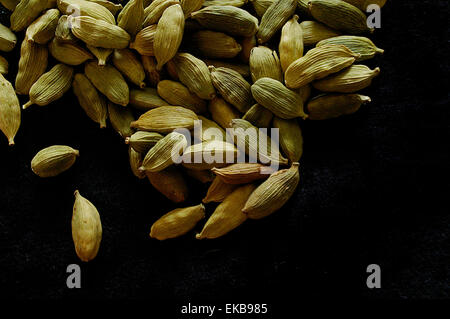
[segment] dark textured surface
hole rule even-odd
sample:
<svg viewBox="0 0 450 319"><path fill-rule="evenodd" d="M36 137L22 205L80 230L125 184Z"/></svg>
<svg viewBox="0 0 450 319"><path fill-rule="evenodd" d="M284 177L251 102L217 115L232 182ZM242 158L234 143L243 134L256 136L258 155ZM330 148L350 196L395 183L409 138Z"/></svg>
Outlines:
<svg viewBox="0 0 450 319"><path fill-rule="evenodd" d="M0 140L0 291L5 297L33 299L48 298L118 298L163 300L184 303L195 300L200 302L249 301L273 304L287 295L297 301L306 298L320 299L353 298L449 298L450 228L449 201L449 148L450 128L448 88L448 1L389 1L382 13L382 27L372 38L386 53L367 64L380 67L382 71L367 93L374 101L355 115L333 121L304 123L305 150L302 162L302 185L286 207L267 219L249 222L221 239L210 241L196 241L193 233L178 239L162 242L148 238L150 226L161 215L175 206L152 189L147 181L134 179L128 167L127 148L112 129L101 130L85 116L71 92L49 107L34 106L23 112L23 123L13 148L9 148L3 136ZM73 263L81 264L74 253L70 225L75 188L93 202L101 213L104 232L100 253L94 261L82 265L82 290L66 289L66 266ZM30 171L30 160L39 149L53 144L67 144L79 149L82 156L70 171L54 179L39 179ZM374 262L382 268L382 288L374 291L366 288L366 267ZM195 204L201 199L205 188L193 182L190 203ZM13 53L4 55L11 61L10 81L15 75L19 45ZM2 13L2 23L9 24Z"/></svg>

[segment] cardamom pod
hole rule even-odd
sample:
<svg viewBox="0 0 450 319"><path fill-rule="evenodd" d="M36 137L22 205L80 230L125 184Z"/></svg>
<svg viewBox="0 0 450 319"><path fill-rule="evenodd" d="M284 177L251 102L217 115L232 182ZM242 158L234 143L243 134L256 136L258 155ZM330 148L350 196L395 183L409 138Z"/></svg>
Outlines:
<svg viewBox="0 0 450 319"><path fill-rule="evenodd" d="M57 0L58 9L65 15L70 15L75 13L80 16L87 16L115 25L115 19L112 13L105 7L94 2L82 0Z"/></svg>
<svg viewBox="0 0 450 319"><path fill-rule="evenodd" d="M86 0L92 2L93 2L102 6L108 9L114 16L120 11L124 8L123 7L121 4L116 4L110 1L104 0Z"/></svg>
<svg viewBox="0 0 450 319"><path fill-rule="evenodd" d="M353 93L361 90L370 86L373 80L380 72L380 67L373 70L364 65L353 65L348 68L343 70L338 73L333 74L321 80L312 83L315 88L323 92Z"/></svg>
<svg viewBox="0 0 450 319"><path fill-rule="evenodd" d="M163 133L169 133L176 129L182 129L182 128L190 130L194 127L194 121L198 120L197 115L192 111L186 108L175 106L162 106L148 111L142 115L140 117L137 121L131 123L131 127L141 130L158 132Z"/></svg>
<svg viewBox="0 0 450 319"><path fill-rule="evenodd" d="M10 146L14 145L14 139L18 130L20 126L21 120L21 114L19 101L12 85L9 81L6 80L2 74L0 74L0 96L2 97L0 100L0 130L4 133L7 138Z"/></svg>
<svg viewBox="0 0 450 319"><path fill-rule="evenodd" d="M273 113L268 109L258 104L253 105L242 118L243 119L251 123L255 126L259 128L269 128L273 118Z"/></svg>
<svg viewBox="0 0 450 319"><path fill-rule="evenodd" d="M293 89L299 88L315 80L321 79L329 75L337 72L353 64L360 55L352 52L350 49L342 45L326 45L309 50L305 56L294 61L288 68L285 73L285 82L287 87Z"/></svg>
<svg viewBox="0 0 450 319"><path fill-rule="evenodd" d="M8 62L4 57L0 56L0 74L8 74L9 67L9 63Z"/></svg>
<svg viewBox="0 0 450 319"><path fill-rule="evenodd" d="M41 76L33 85L30 90L30 101L23 105L23 110L34 104L41 106L47 105L54 101L55 101L62 97L71 87L74 69L64 64L57 64L49 71Z"/></svg>
<svg viewBox="0 0 450 319"><path fill-rule="evenodd" d="M225 68L216 68L210 65L209 69L210 69L212 81L214 86L224 99L228 102L236 107L240 112L245 113L254 103L254 101L251 92L251 87L249 83L237 72L233 70Z"/></svg>
<svg viewBox="0 0 450 319"><path fill-rule="evenodd" d="M245 10L232 6L226 6L213 5L204 8L191 14L191 18L199 22L204 27L211 30L223 32L231 35L238 36L249 37L256 34L258 27L258 19Z"/></svg>
<svg viewBox="0 0 450 319"><path fill-rule="evenodd" d="M171 132L159 141L149 150L144 159L141 168L138 169L144 172L156 172L161 171L170 166L180 159L183 152L187 145L187 141L184 135L176 132Z"/></svg>
<svg viewBox="0 0 450 319"><path fill-rule="evenodd" d="M377 54L383 54L384 50L377 47L375 45L371 40L365 37L357 36L338 36L327 39L323 40L317 43L317 47L332 44L339 44L344 45L351 50L351 51L361 55L356 60L357 62L367 60L373 58Z"/></svg>
<svg viewBox="0 0 450 319"><path fill-rule="evenodd" d="M124 106L128 105L129 101L129 89L127 84L120 72L114 67L110 65L100 66L95 62L88 62L85 66L85 73L87 77L98 90L108 98L112 102Z"/></svg>
<svg viewBox="0 0 450 319"><path fill-rule="evenodd" d="M0 24L0 51L9 52L13 50L17 42L17 38L15 34L7 27L2 24Z"/></svg>
<svg viewBox="0 0 450 319"><path fill-rule="evenodd" d="M256 187L254 184L248 184L250 185L245 185L238 188L225 198L223 202L217 207L204 226L201 232L195 236L198 239L212 239L220 237L226 234L239 226L247 220L247 215L242 212L243 207L251 194L252 194Z"/></svg>
<svg viewBox="0 0 450 319"><path fill-rule="evenodd" d="M257 16L262 17L267 10L276 0L249 0L252 4Z"/></svg>
<svg viewBox="0 0 450 319"><path fill-rule="evenodd" d="M180 203L185 201L188 197L188 188L185 180L183 176L180 172L177 167L171 166L159 172L153 172L145 171L147 177L153 187L170 200L175 203Z"/></svg>
<svg viewBox="0 0 450 319"><path fill-rule="evenodd" d="M296 90L299 95L301 98L304 104L309 100L311 93L311 85L309 84L306 85L301 87Z"/></svg>
<svg viewBox="0 0 450 319"><path fill-rule="evenodd" d="M79 40L72 34L71 30L71 26L69 23L68 18L70 18L66 15L63 15L59 18L55 32L55 37L58 41L66 43L70 43L74 44Z"/></svg>
<svg viewBox="0 0 450 319"><path fill-rule="evenodd" d="M287 88L280 82L270 78L261 78L252 85L251 90L255 99L258 103L271 111L272 113L281 118L288 119L299 117L304 119L308 116L304 113L303 106L303 102L299 94Z"/></svg>
<svg viewBox="0 0 450 319"><path fill-rule="evenodd" d="M195 206L175 209L164 215L153 224L151 228L150 237L155 238L159 240L163 240L167 239L174 238L181 236L192 230L199 221L205 217L205 208L203 204Z"/></svg>
<svg viewBox="0 0 450 319"><path fill-rule="evenodd" d="M127 107L126 108L117 105L111 102L108 102L108 113L111 124L114 130L118 132L121 137L125 139L131 136L135 131L129 126L135 119L134 115L131 109Z"/></svg>
<svg viewBox="0 0 450 319"><path fill-rule="evenodd" d="M87 47L92 54L98 59L98 65L101 66L105 66L108 59L113 52L113 49L108 49L96 47L88 45L87 46Z"/></svg>
<svg viewBox="0 0 450 319"><path fill-rule="evenodd" d="M80 105L88 116L96 123L100 124L100 128L106 128L107 110L107 105L104 97L99 94L94 86L88 78L83 74L78 73L74 77L73 85L73 89L74 93L78 100Z"/></svg>
<svg viewBox="0 0 450 319"><path fill-rule="evenodd" d="M27 29L27 34L29 41L35 42L41 44L46 44L54 37L60 16L60 13L58 9L50 9L33 22Z"/></svg>
<svg viewBox="0 0 450 319"><path fill-rule="evenodd" d="M21 0L17 5L10 17L11 26L11 30L15 32L23 31L25 29L45 10L56 6L56 0Z"/></svg>
<svg viewBox="0 0 450 319"><path fill-rule="evenodd" d="M182 84L181 83L169 80L163 80L158 83L157 89L159 96L166 100L169 104L174 105L181 106L191 110L196 113L204 113L206 110L206 102L198 97L198 96L190 92L189 89Z"/></svg>
<svg viewBox="0 0 450 319"><path fill-rule="evenodd" d="M141 61L148 80L151 86L156 87L161 80L162 76L163 76L161 71L156 70L157 63L154 57L148 56L141 56Z"/></svg>
<svg viewBox="0 0 450 319"><path fill-rule="evenodd" d="M279 42L280 61L283 73L284 73L291 63L303 56L304 47L303 46L303 32L301 27L298 21L298 15L294 15L293 18L286 22L284 26L282 27L280 43Z"/></svg>
<svg viewBox="0 0 450 319"><path fill-rule="evenodd" d="M242 39L240 43L242 48L242 49L239 55L240 60L248 64L249 62L251 51L253 48L257 46L256 36L249 36L251 37L246 37ZM247 75L245 75L241 73L241 75L245 76ZM219 66L214 65L218 68Z"/></svg>
<svg viewBox="0 0 450 319"><path fill-rule="evenodd" d="M241 117L240 113L230 104L220 97L216 97L208 104L208 109L212 116L212 119L217 123L224 129L231 128L231 121Z"/></svg>
<svg viewBox="0 0 450 319"><path fill-rule="evenodd" d="M130 94L129 102L131 106L141 111L147 111L156 108L164 106L169 106L169 104L160 97L157 92L157 89L153 88L145 88L143 89L131 89Z"/></svg>
<svg viewBox="0 0 450 319"><path fill-rule="evenodd" d="M204 203L218 202L220 203L221 202L238 187L238 185L230 184L228 184L222 181L222 179L216 176L208 189L207 194L203 200L201 201Z"/></svg>
<svg viewBox="0 0 450 319"><path fill-rule="evenodd" d="M60 145L55 145L43 149L37 153L34 157L31 162L31 168L34 173L38 176L43 178L56 176L69 169L74 163L76 159L79 155L79 151L72 148L68 146Z"/></svg>
<svg viewBox="0 0 450 319"><path fill-rule="evenodd" d="M262 44L265 43L272 38L275 33L292 17L297 7L297 0L279 0L271 4L271 5L265 12L261 19L261 22L257 34L258 43Z"/></svg>
<svg viewBox="0 0 450 319"><path fill-rule="evenodd" d="M120 50L116 49L113 54L112 58L112 62L115 67L131 82L143 89L146 85L144 81L145 81L145 72L144 68L139 59L135 56L133 52L128 49L122 49Z"/></svg>
<svg viewBox="0 0 450 319"><path fill-rule="evenodd" d="M298 162L303 154L303 137L301 129L297 120L295 119L287 120L275 117L273 121L273 127L279 129L279 135L281 148L288 159L292 162Z"/></svg>
<svg viewBox="0 0 450 319"><path fill-rule="evenodd" d="M239 152L234 145L220 140L211 140L188 146L183 153L182 160L182 165L187 168L197 170L201 170L210 169L216 167L222 167L234 162L239 155Z"/></svg>
<svg viewBox="0 0 450 319"><path fill-rule="evenodd" d="M242 49L235 39L225 34L224 33L206 30L202 30L204 31L199 31L193 34L191 38L193 47L199 51L202 56L209 58L233 58L237 56Z"/></svg>
<svg viewBox="0 0 450 319"><path fill-rule="evenodd" d="M146 176L145 172L140 171L139 169L142 165L142 154L136 151L130 146L128 152L129 150L129 161L132 172L137 178L142 179L146 177Z"/></svg>
<svg viewBox="0 0 450 319"><path fill-rule="evenodd" d="M215 122L202 116L198 116L199 120L201 120L202 121L201 126L201 132L197 133L201 136L195 135L195 138L200 141L204 142L212 140L222 141L226 141L226 135L227 137L225 130L221 127ZM195 134L198 132L194 132Z"/></svg>
<svg viewBox="0 0 450 319"><path fill-rule="evenodd" d="M271 214L279 209L290 199L298 185L300 179L299 172L299 163L293 163L291 167L288 169L281 170L274 173L265 181L251 194L242 210L250 219L261 219Z"/></svg>
<svg viewBox="0 0 450 319"><path fill-rule="evenodd" d="M162 15L158 23L154 40L154 52L157 63L157 70L161 70L164 64L173 58L176 54L183 38L184 28L184 14L181 5L177 4L167 8Z"/></svg>
<svg viewBox="0 0 450 319"><path fill-rule="evenodd" d="M249 65L245 64L242 64L227 62L216 60L204 59L204 63L205 62L207 66L213 66L217 68L221 67L231 69L237 72L245 78L249 77L250 75L250 70Z"/></svg>
<svg viewBox="0 0 450 319"><path fill-rule="evenodd" d="M206 7L215 5L230 6L239 7L239 8L247 4L248 0L206 0L203 2L203 6Z"/></svg>
<svg viewBox="0 0 450 319"><path fill-rule="evenodd" d="M212 182L214 180L215 176L210 170L194 170L185 168L185 171L187 175L195 179L204 184Z"/></svg>
<svg viewBox="0 0 450 319"><path fill-rule="evenodd" d="M359 110L362 104L363 105L371 102L370 97L358 94L330 94L317 97L313 99L308 103L307 108L309 115L309 120L323 120L335 118L344 115L352 114Z"/></svg>
<svg viewBox="0 0 450 319"><path fill-rule="evenodd" d="M160 140L164 137L161 134L154 132L137 131L137 132L133 134L125 139L125 143L130 145L135 151L139 153L146 154L149 150L152 147Z"/></svg>
<svg viewBox="0 0 450 319"><path fill-rule="evenodd" d="M315 21L304 21L300 23L303 33L303 44L306 46L314 46L319 42L326 39L338 36L340 35L340 31L334 30L323 24Z"/></svg>
<svg viewBox="0 0 450 319"><path fill-rule="evenodd" d="M154 40L156 32L157 26L158 25L154 24L146 27L138 32L133 42L130 43L130 48L135 50L139 52L139 54L146 56L154 56Z"/></svg>
<svg viewBox="0 0 450 319"><path fill-rule="evenodd" d="M143 26L145 27L149 26L153 24L157 24L161 18L165 10L171 6L181 3L177 0L154 0L144 11L144 17Z"/></svg>
<svg viewBox="0 0 450 319"><path fill-rule="evenodd" d="M21 0L0 0L0 2L4 7L10 11L13 11L16 7L20 1Z"/></svg>
<svg viewBox="0 0 450 319"><path fill-rule="evenodd" d="M73 66L82 64L87 61L94 58L92 54L81 46L77 44L73 44L68 42L60 42L56 37L49 43L48 48L50 53L54 58L60 62Z"/></svg>
<svg viewBox="0 0 450 319"><path fill-rule="evenodd" d="M276 52L264 46L259 46L252 49L249 62L250 66L251 77L254 83L261 78L266 77L270 78L283 82L283 76L279 58Z"/></svg>
<svg viewBox="0 0 450 319"><path fill-rule="evenodd" d="M202 5L205 6L204 4L205 0L181 0L180 3L184 13L186 20L190 15L191 13L200 9L201 9Z"/></svg>
<svg viewBox="0 0 450 319"><path fill-rule="evenodd" d="M78 256L82 261L87 262L93 259L97 256L102 237L102 226L99 213L95 206L87 199L80 195L78 189L75 193L75 200L71 225L72 227L72 236L75 247L75 250Z"/></svg>
<svg viewBox="0 0 450 319"><path fill-rule="evenodd" d="M346 2L358 8L364 12L365 12L367 7L372 4L378 5L381 9L384 6L387 0L343 0Z"/></svg>
<svg viewBox="0 0 450 319"><path fill-rule="evenodd" d="M144 20L144 11L143 0L130 0L121 11L117 18L117 22L118 26L125 30L132 38L142 29L142 25Z"/></svg>
<svg viewBox="0 0 450 319"><path fill-rule="evenodd" d="M228 184L232 184L239 185L251 183L259 180L266 179L274 172L273 168L257 163L238 163L222 168L213 168L212 171L215 174L224 182Z"/></svg>

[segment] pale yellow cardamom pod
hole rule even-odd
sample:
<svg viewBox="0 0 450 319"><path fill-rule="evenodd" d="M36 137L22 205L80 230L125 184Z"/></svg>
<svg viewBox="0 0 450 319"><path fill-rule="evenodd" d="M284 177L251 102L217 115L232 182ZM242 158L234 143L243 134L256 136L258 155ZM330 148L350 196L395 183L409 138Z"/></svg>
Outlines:
<svg viewBox="0 0 450 319"><path fill-rule="evenodd" d="M21 122L21 113L19 101L13 87L11 83L4 78L2 74L0 74L0 97L1 95L0 104L0 130L4 133L7 138L10 146L14 145L14 139L20 126Z"/></svg>
<svg viewBox="0 0 450 319"><path fill-rule="evenodd" d="M165 10L171 6L178 4L180 4L179 0L154 0L149 6L145 8L144 15L143 27L147 27L153 24L157 24L162 16Z"/></svg>
<svg viewBox="0 0 450 319"><path fill-rule="evenodd" d="M303 154L303 137L302 132L297 119L286 120L281 118L275 117L273 121L273 127L279 129L279 133L280 143L282 149L284 153L291 162L298 162Z"/></svg>
<svg viewBox="0 0 450 319"><path fill-rule="evenodd" d="M153 88L145 88L143 89L131 89L130 94L130 98L129 102L131 106L141 111L146 111L163 106L169 106L169 104L161 98L158 94L157 89Z"/></svg>
<svg viewBox="0 0 450 319"><path fill-rule="evenodd" d="M49 177L53 177L58 175L63 172L68 170L74 163L76 159L79 155L79 151L72 148L68 146L60 145L54 145L41 150L34 157L31 162L31 168L34 173L40 177L44 178Z"/></svg>
<svg viewBox="0 0 450 319"><path fill-rule="evenodd" d="M306 46L313 46L322 40L338 36L340 35L340 32L329 27L319 22L315 21L304 21L299 24L302 28L303 34L303 44Z"/></svg>
<svg viewBox="0 0 450 319"><path fill-rule="evenodd" d="M188 197L189 190L185 180L183 176L176 166L172 166L158 172L154 172L146 171L146 175L152 186L167 198L171 201L175 203L180 203L185 201Z"/></svg>
<svg viewBox="0 0 450 319"><path fill-rule="evenodd" d="M160 140L164 137L160 134L155 132L138 131L125 139L126 144L130 145L135 151L139 153L146 154L149 150L152 147Z"/></svg>
<svg viewBox="0 0 450 319"><path fill-rule="evenodd" d="M168 80L162 80L157 85L157 89L159 96L166 100L169 104L181 106L189 109L196 113L203 113L206 111L206 107L207 103L196 95L190 92L189 89L179 82Z"/></svg>
<svg viewBox="0 0 450 319"><path fill-rule="evenodd" d="M235 39L225 34L224 33L206 30L201 30L192 35L192 43L195 49L199 51L202 56L209 58L233 58L237 56L242 49L241 45L237 43Z"/></svg>
<svg viewBox="0 0 450 319"><path fill-rule="evenodd" d="M157 27L157 24L152 25L148 26L137 33L134 41L130 43L130 48L135 50L139 52L142 56L154 56L154 39Z"/></svg>
<svg viewBox="0 0 450 319"><path fill-rule="evenodd" d="M13 50L17 42L17 38L15 34L7 27L2 24L0 24L0 51L9 52Z"/></svg>
<svg viewBox="0 0 450 319"><path fill-rule="evenodd" d="M264 46L259 46L252 49L249 62L251 75L253 82L255 82L259 79L265 77L271 78L278 81L283 82L283 73L281 67L280 61L276 52Z"/></svg>
<svg viewBox="0 0 450 319"><path fill-rule="evenodd" d="M60 62L73 66L82 64L85 62L94 58L92 54L81 46L80 45L67 42L62 42L55 38L49 43L48 48L50 53L54 58Z"/></svg>
<svg viewBox="0 0 450 319"><path fill-rule="evenodd" d="M291 63L303 56L304 47L303 46L303 32L301 27L298 21L298 16L294 14L294 17L285 23L282 29L281 33L281 37L279 45L280 61L283 73L284 73Z"/></svg>
<svg viewBox="0 0 450 319"><path fill-rule="evenodd" d="M261 19L261 22L257 33L258 43L263 44L270 40L275 33L292 17L297 7L297 0L279 0L271 4L271 5L265 12Z"/></svg>
<svg viewBox="0 0 450 319"><path fill-rule="evenodd" d="M17 5L10 17L11 26L11 30L15 32L23 31L25 29L45 10L56 6L56 0L21 0Z"/></svg>
<svg viewBox="0 0 450 319"><path fill-rule="evenodd" d="M51 9L47 11L37 19L28 27L26 32L28 37L29 41L35 42L41 44L45 44L49 42L54 37L60 16L60 13L58 9Z"/></svg>
<svg viewBox="0 0 450 319"><path fill-rule="evenodd" d="M221 202L238 187L238 185L230 184L225 183L220 177L215 177L215 178L209 188L205 197L202 201L204 203L218 202L220 203Z"/></svg>
<svg viewBox="0 0 450 319"><path fill-rule="evenodd" d="M139 117L137 121L131 123L131 127L141 130L158 132L161 133L169 133L176 129L186 129L191 130L194 126L194 122L199 119L194 112L186 108L177 106L162 106L148 111Z"/></svg>
<svg viewBox="0 0 450 319"><path fill-rule="evenodd" d="M144 88L146 85L144 81L146 76L144 68L141 62L131 50L127 49L116 49L113 54L112 58L112 62L115 67L132 83L140 87L140 88Z"/></svg>
<svg viewBox="0 0 450 319"><path fill-rule="evenodd" d="M214 5L231 6L238 7L238 8L242 7L249 2L247 1L249 0L205 0L203 3L203 7L213 6Z"/></svg>
<svg viewBox="0 0 450 319"><path fill-rule="evenodd" d="M362 105L372 102L371 101L370 97L358 94L328 94L326 95L322 95L313 99L308 103L307 108L309 115L309 120L323 120L335 118L345 115L352 114L359 110Z"/></svg>
<svg viewBox="0 0 450 319"><path fill-rule="evenodd" d="M351 50L351 51L361 55L356 60L357 62L367 60L373 58L377 54L383 54L384 50L377 47L375 45L371 40L365 37L357 36L338 36L334 37L320 41L316 46L319 47L326 45L333 44L337 44L344 45Z"/></svg>
<svg viewBox="0 0 450 319"><path fill-rule="evenodd" d="M214 139L188 146L183 153L182 160L182 165L187 168L197 170L211 169L215 167L222 167L234 162L239 155L239 151L234 145L221 140L216 140Z"/></svg>
<svg viewBox="0 0 450 319"><path fill-rule="evenodd" d="M143 0L130 0L121 11L117 18L117 25L126 31L133 37L142 29L142 25L144 20L144 11Z"/></svg>
<svg viewBox="0 0 450 319"><path fill-rule="evenodd" d="M87 16L96 19L115 25L115 19L112 13L108 9L101 5L94 2L82 0L58 0L57 2L58 8L62 14L67 15L74 14L74 10L76 10L76 14L80 16Z"/></svg>
<svg viewBox="0 0 450 319"><path fill-rule="evenodd" d="M228 184L234 184L239 185L251 183L259 180L266 179L274 172L274 168L257 163L238 163L222 168L213 168L212 171L215 174L224 182Z"/></svg>

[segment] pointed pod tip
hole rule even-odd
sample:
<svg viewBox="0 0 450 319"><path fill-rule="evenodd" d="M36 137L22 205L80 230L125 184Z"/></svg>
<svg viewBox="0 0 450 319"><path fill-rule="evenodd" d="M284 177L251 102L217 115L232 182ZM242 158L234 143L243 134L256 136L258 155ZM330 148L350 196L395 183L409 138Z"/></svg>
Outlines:
<svg viewBox="0 0 450 319"><path fill-rule="evenodd" d="M79 190L75 190L74 192L74 196L76 197L80 195L80 194Z"/></svg>
<svg viewBox="0 0 450 319"><path fill-rule="evenodd" d="M8 138L9 146L14 146L15 145L14 138L10 138L9 140Z"/></svg>

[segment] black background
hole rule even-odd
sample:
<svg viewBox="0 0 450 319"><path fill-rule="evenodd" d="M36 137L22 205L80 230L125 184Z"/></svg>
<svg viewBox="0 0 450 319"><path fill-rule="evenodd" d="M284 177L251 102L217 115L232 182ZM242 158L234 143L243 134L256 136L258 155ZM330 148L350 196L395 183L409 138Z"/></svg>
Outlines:
<svg viewBox="0 0 450 319"><path fill-rule="evenodd" d="M0 293L5 297L23 299L111 299L149 299L148 305L156 306L160 300L169 303L176 314L180 305L189 302L221 304L226 301L268 303L274 311L285 305L284 298L298 302L304 299L385 299L450 298L449 149L450 128L448 88L448 1L389 1L382 11L382 27L371 37L377 45L386 50L384 55L368 62L371 67L380 66L382 73L365 93L374 101L354 115L336 120L303 123L305 150L301 165L301 185L292 199L282 210L263 220L248 222L219 240L196 241L194 231L183 237L163 242L148 237L151 224L163 214L176 206L155 191L146 180L136 180L128 166L127 147L112 128L102 130L85 115L71 91L62 99L46 107L33 106L23 112L22 125L13 148L9 148L3 135L0 141ZM99 254L91 263L81 264L74 251L70 225L75 188L93 202L100 212L103 226L103 238ZM39 179L30 171L30 161L37 151L52 144L66 144L80 150L81 155L72 169L55 179ZM82 289L69 290L66 286L66 267L73 262L82 266ZM366 287L366 267L374 262L382 268L382 288L371 290ZM198 203L205 192L205 186L191 181L191 195L187 205ZM13 52L5 55L11 63L8 79L14 81L17 67L20 43ZM2 23L9 25L7 15L2 12Z"/></svg>

